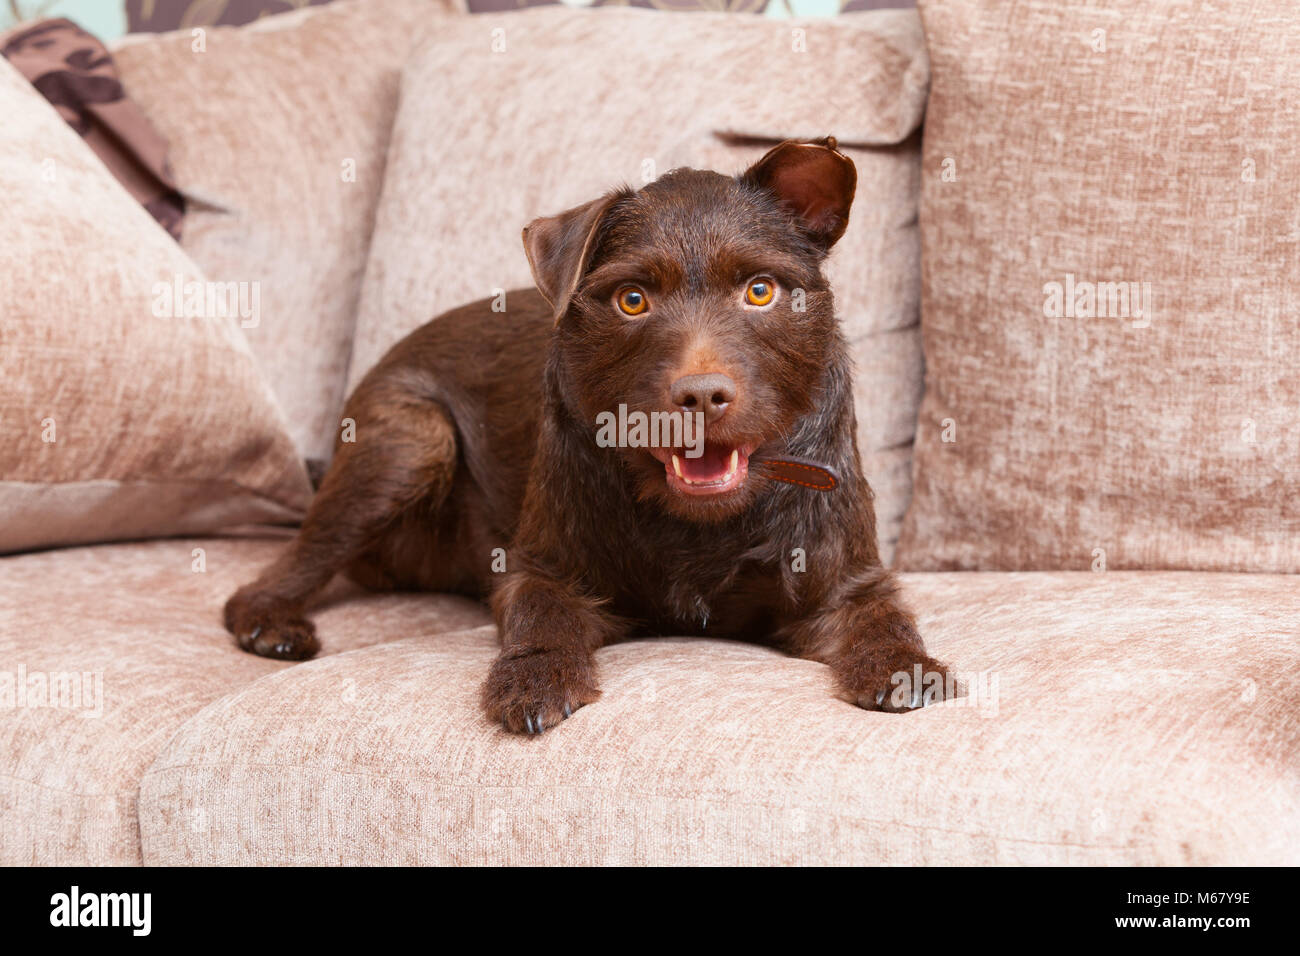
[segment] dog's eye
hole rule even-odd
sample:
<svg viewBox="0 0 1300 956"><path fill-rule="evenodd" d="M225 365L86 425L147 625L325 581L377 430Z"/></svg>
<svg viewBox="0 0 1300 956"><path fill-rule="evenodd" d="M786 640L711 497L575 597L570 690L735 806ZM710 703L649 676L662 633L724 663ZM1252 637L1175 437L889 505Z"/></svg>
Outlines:
<svg viewBox="0 0 1300 956"><path fill-rule="evenodd" d="M771 279L760 278L751 281L746 290L746 301L750 304L756 306L766 306L772 302L775 292L775 286Z"/></svg>
<svg viewBox="0 0 1300 956"><path fill-rule="evenodd" d="M648 300L645 294L640 288L633 286L628 286L621 289L616 296L616 302L620 311L629 316L635 316L644 313L648 307Z"/></svg>

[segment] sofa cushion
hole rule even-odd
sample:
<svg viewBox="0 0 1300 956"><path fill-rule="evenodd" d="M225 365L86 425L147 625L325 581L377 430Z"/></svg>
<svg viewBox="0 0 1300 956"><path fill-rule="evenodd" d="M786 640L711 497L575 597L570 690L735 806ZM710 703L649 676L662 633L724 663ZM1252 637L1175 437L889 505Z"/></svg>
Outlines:
<svg viewBox="0 0 1300 956"><path fill-rule="evenodd" d="M223 600L283 548L283 542L239 538L159 541L54 551L0 558L0 865L121 865L141 862L136 800L141 776L182 723L208 704L290 665L241 652L219 623ZM326 605L316 617L328 637L325 652L359 648L380 640L478 625L489 618L478 604L451 596L364 596L340 583L323 598Z"/></svg>
<svg viewBox="0 0 1300 956"><path fill-rule="evenodd" d="M1300 475L1300 379L1296 375L1300 344L1300 225L1294 196L1300 176L1300 7L1293 3L1132 0L1102 4L1056 0L920 0L934 76L926 120L922 207L926 392L918 423L914 497L899 548L898 565L909 570L1155 568L1289 572L1300 571L1300 510L1293 502Z"/></svg>
<svg viewBox="0 0 1300 956"><path fill-rule="evenodd" d="M932 651L968 675L969 696L905 715L869 713L832 698L827 668L746 644L692 639L635 640L598 651L604 696L540 738L510 735L481 715L477 693L497 646L491 626L433 638L417 634L278 671L210 705L179 728L142 779L140 817L145 861L152 864L555 864L560 863L1237 864L1300 863L1300 675L1294 655L1300 592L1293 577L1112 572L906 575L903 581ZM395 603L365 616L370 627L397 634Z"/></svg>
<svg viewBox="0 0 1300 956"><path fill-rule="evenodd" d="M202 48L189 28L176 33L128 38L114 47L113 55L127 92L168 141L175 179L188 200L183 245L213 280L258 283L262 319L245 333L284 409L301 455L328 460L339 432L346 369L361 283L398 90L399 71L418 27L444 18L457 0L341 0L331 5L268 18L246 26L202 29Z"/></svg>
<svg viewBox="0 0 1300 956"><path fill-rule="evenodd" d="M289 523L303 516L311 488L285 428L284 417L260 376L237 320L210 308L206 296L188 297L205 278L173 240L112 176L90 148L12 66L0 59L0 111L5 127L0 142L0 182L4 196L4 238L0 253L0 552L145 536L211 532L249 523Z"/></svg>
<svg viewBox="0 0 1300 956"><path fill-rule="evenodd" d="M828 273L855 364L859 449L874 489L882 553L891 554L909 494L911 443L922 380L919 334L919 237L916 220L920 173L917 131L924 107L927 60L915 11L885 11L826 20L771 21L758 17L631 10L576 11L551 8L485 18L456 18L439 25L404 69L402 93L364 286L349 377L354 385L398 339L448 308L533 284L520 235L528 221L590 200L625 182L638 186L679 165L739 173L780 139L834 136L858 167L857 193L847 231L832 253ZM618 50L619 69L609 69L610 50Z"/></svg>

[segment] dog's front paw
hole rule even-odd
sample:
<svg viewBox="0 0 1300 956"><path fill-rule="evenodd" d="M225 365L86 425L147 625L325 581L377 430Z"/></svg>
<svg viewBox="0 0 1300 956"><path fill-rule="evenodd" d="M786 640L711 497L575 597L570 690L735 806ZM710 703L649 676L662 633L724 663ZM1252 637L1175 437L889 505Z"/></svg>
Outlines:
<svg viewBox="0 0 1300 956"><path fill-rule="evenodd" d="M582 651L558 650L530 650L505 648L493 664L482 691L483 708L489 717L502 723L508 731L539 734L556 725L579 708L597 699L600 693L595 684L595 665L590 655Z"/></svg>
<svg viewBox="0 0 1300 956"><path fill-rule="evenodd" d="M224 608L224 624L242 649L260 656L284 660L304 660L313 657L320 648L314 625L295 608L286 606L271 595L245 587L229 599Z"/></svg>
<svg viewBox="0 0 1300 956"><path fill-rule="evenodd" d="M957 696L957 686L944 665L921 652L905 646L866 648L840 662L836 669L836 678L842 697L864 709L894 713L907 712Z"/></svg>

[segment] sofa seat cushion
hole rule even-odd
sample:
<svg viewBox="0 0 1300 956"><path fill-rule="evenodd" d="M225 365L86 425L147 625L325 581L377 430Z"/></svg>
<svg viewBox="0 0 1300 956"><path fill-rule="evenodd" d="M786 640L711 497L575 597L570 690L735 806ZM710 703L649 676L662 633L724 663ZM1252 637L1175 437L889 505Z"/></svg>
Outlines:
<svg viewBox="0 0 1300 956"><path fill-rule="evenodd" d="M1295 577L1190 573L908 574L904 585L933 651L967 676L973 694L907 715L871 714L831 698L827 668L742 643L670 638L623 643L598 652L604 697L540 737L511 736L482 716L476 697L497 645L490 625L433 638L418 633L277 671L210 705L179 728L142 780L140 812L144 859L151 864L667 864L1243 864L1300 862L1300 673L1295 662L1300 593ZM383 604L363 617L370 627L390 633L401 604Z"/></svg>
<svg viewBox="0 0 1300 956"><path fill-rule="evenodd" d="M141 777L180 726L208 704L292 665L242 653L219 623L223 600L274 556L284 542L261 539L168 540L53 551L0 558L0 865L40 864L89 865L140 863L141 857L136 803ZM489 619L477 603L447 595L359 595L339 581L316 618L327 637L325 652L353 649L391 638L473 626Z"/></svg>

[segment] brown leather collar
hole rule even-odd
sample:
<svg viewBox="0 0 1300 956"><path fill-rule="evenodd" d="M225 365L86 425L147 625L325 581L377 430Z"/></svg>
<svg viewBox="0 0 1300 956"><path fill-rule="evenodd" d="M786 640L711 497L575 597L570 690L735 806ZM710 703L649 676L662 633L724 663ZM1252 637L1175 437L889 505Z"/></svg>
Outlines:
<svg viewBox="0 0 1300 956"><path fill-rule="evenodd" d="M802 459L785 457L751 461L751 466L757 469L758 473L767 478L824 492L834 490L840 482L834 470L824 465Z"/></svg>

